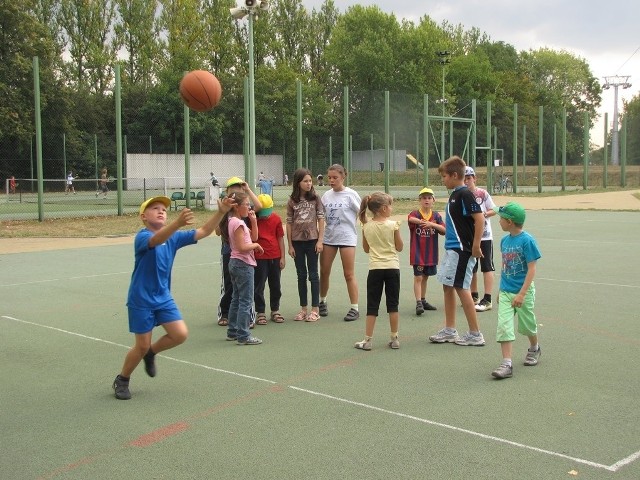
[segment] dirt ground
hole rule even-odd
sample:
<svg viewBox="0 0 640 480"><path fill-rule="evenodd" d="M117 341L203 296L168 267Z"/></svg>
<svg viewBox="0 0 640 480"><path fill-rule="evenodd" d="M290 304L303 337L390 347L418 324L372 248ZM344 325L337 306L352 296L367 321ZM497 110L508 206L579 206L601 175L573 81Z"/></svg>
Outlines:
<svg viewBox="0 0 640 480"><path fill-rule="evenodd" d="M493 200L498 204L502 205L511 200L519 202L528 210L635 210L640 211L640 200L633 195L638 191L618 191L614 192L591 193L544 197L520 197L498 196ZM91 247L126 244L132 244L134 236L122 237L72 238L0 238L0 253L4 254Z"/></svg>

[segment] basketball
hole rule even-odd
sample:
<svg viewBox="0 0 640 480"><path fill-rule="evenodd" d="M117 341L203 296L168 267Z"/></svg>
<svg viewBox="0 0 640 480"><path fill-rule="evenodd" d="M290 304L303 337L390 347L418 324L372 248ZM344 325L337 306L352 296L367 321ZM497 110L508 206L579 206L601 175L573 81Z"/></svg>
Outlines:
<svg viewBox="0 0 640 480"><path fill-rule="evenodd" d="M207 71L201 70L195 70L185 74L180 83L179 92L184 103L193 110L199 112L205 112L213 108L219 103L222 93L222 88L220 82L214 75Z"/></svg>

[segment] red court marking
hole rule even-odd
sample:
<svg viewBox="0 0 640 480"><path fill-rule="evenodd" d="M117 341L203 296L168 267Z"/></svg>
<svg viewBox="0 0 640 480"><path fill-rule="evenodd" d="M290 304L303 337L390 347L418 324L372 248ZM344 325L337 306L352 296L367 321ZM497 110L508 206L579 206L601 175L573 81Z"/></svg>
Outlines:
<svg viewBox="0 0 640 480"><path fill-rule="evenodd" d="M175 435L188 429L189 428L189 424L185 422L178 422L161 428L139 437L128 444L129 446L144 447L157 443L171 436Z"/></svg>

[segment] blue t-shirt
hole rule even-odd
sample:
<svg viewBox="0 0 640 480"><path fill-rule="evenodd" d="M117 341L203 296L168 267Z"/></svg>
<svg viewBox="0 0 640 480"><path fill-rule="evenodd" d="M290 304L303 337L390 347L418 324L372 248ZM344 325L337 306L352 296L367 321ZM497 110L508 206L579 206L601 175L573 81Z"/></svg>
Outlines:
<svg viewBox="0 0 640 480"><path fill-rule="evenodd" d="M159 308L167 302L173 301L170 290L172 266L177 250L185 246L197 243L195 236L195 230L177 231L164 243L153 248L149 248L149 240L155 234L146 228L142 228L136 235L134 244L135 254L135 262L128 294L127 306L137 308Z"/></svg>
<svg viewBox="0 0 640 480"><path fill-rule="evenodd" d="M500 290L511 293L519 293L528 272L528 263L535 261L542 257L534 238L528 233L524 231L515 236L507 235L501 239L502 267L500 285Z"/></svg>
<svg viewBox="0 0 640 480"><path fill-rule="evenodd" d="M464 185L454 189L449 198L446 208L446 215L445 250L451 250L456 249L464 251L471 252L475 233L475 222L471 214L482 212L481 206L477 204L473 193Z"/></svg>

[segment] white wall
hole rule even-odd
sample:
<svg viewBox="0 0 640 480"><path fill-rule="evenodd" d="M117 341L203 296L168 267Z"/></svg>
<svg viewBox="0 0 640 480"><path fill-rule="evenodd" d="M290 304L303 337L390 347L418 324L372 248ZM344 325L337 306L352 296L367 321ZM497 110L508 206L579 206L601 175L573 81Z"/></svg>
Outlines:
<svg viewBox="0 0 640 480"><path fill-rule="evenodd" d="M126 155L125 168L125 174L128 190L142 189L144 178L146 188L156 188L181 189L185 188L185 159L184 154L135 154L131 153ZM228 178L235 176L244 178L244 156L240 154L190 154L190 182L192 190L202 189L207 185L212 171L223 187ZM263 171L267 178L274 180L276 184L281 184L283 177L283 160L281 155L256 155L256 176ZM255 185L257 178L252 182Z"/></svg>

